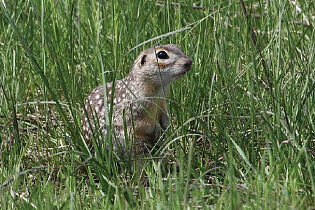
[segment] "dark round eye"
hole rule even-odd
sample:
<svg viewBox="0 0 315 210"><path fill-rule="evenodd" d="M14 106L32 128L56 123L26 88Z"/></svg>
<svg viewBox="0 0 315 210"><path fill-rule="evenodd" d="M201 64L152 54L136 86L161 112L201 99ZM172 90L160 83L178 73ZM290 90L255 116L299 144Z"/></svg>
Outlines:
<svg viewBox="0 0 315 210"><path fill-rule="evenodd" d="M157 57L160 59L165 59L169 58L168 54L164 51L160 51L157 53Z"/></svg>

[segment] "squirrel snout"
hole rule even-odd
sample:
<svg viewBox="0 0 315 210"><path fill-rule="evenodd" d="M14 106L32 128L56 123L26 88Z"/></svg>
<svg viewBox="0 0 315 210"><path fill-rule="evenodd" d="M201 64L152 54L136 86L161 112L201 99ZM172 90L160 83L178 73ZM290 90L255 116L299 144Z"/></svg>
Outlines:
<svg viewBox="0 0 315 210"><path fill-rule="evenodd" d="M190 70L190 69L192 65L192 59L188 57L184 59L186 59L184 66L184 67L186 71Z"/></svg>

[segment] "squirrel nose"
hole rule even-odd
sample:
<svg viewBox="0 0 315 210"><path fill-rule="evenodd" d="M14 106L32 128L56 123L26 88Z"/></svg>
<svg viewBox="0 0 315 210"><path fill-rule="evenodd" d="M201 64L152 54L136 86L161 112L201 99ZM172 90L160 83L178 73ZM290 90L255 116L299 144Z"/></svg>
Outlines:
<svg viewBox="0 0 315 210"><path fill-rule="evenodd" d="M188 57L187 56L187 61L185 62L184 67L187 71L188 70L191 68L192 64L192 59Z"/></svg>

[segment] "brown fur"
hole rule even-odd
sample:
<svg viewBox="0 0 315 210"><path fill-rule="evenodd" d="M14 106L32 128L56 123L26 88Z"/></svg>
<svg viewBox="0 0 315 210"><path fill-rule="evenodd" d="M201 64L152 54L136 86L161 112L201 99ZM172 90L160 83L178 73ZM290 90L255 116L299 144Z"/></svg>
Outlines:
<svg viewBox="0 0 315 210"><path fill-rule="evenodd" d="M86 102L85 108L87 112L82 116L83 135L86 141L90 142L93 135L97 140L102 135L107 139L107 131L105 119L105 107L111 107L111 95L114 94L112 115L113 119L114 148L116 151L120 148L128 149L125 140L127 134L137 147L135 149L136 154L145 153L153 147L159 138L160 129L167 129L169 123L165 98L168 95L170 83L186 73L190 68L192 62L190 58L186 56L174 45L165 45L143 51L135 61L132 70L126 78L116 81L115 94L111 83L106 84L108 96L108 104L104 105L104 87L100 86L93 90L89 96ZM162 57L157 60L158 52L161 50L165 51L169 58ZM126 124L127 128L123 128Z"/></svg>

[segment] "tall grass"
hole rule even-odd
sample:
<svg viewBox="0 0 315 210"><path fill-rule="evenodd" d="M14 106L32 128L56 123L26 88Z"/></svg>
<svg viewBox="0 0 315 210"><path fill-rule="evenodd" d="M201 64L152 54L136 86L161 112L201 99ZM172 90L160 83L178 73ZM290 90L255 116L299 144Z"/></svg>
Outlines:
<svg viewBox="0 0 315 210"><path fill-rule="evenodd" d="M266 1L245 1L248 17L244 17L240 3L236 1L182 1L78 1L27 0L23 1L1 1L0 21L0 205L3 209L20 208L165 208L283 208L301 208L311 209L315 205L314 160L315 153L314 62L314 2ZM104 149L104 145L96 142L99 147L95 153L89 150L81 135L80 119L85 98L95 86L127 76L134 59L145 48L168 43L177 44L193 61L192 70L183 78L172 85L168 106L172 125L165 133L165 143L160 152L149 154L142 171L132 170L130 165ZM257 43L253 42L252 31L257 35ZM265 68L262 63L262 59L266 61Z"/></svg>

